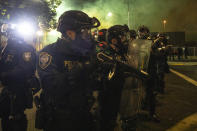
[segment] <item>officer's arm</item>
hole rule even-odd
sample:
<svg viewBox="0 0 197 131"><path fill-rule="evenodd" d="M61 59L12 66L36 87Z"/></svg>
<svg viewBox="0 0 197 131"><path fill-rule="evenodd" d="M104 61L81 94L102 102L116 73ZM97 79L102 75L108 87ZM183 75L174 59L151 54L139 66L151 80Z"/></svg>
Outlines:
<svg viewBox="0 0 197 131"><path fill-rule="evenodd" d="M35 72L35 63L36 55L34 50L32 49L24 49L23 51L23 48L21 52L16 55L14 59L17 61L16 66L12 69L6 72L2 72L1 75L1 82L2 80L3 84L7 84L11 83L12 85L12 82L18 82L22 81L27 78L34 74Z"/></svg>

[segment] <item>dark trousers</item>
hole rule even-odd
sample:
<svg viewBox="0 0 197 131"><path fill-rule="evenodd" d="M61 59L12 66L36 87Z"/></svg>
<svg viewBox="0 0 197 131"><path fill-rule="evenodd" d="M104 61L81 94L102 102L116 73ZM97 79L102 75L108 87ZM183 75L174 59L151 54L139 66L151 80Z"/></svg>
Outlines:
<svg viewBox="0 0 197 131"><path fill-rule="evenodd" d="M155 78L151 78L147 83L146 92L145 100L147 100L145 102L149 112L150 116L154 115L155 114L156 102L155 86L155 83L156 79Z"/></svg>
<svg viewBox="0 0 197 131"><path fill-rule="evenodd" d="M165 85L164 78L165 74L164 73L160 73L162 74L159 74L156 81L156 86L155 84L156 88L156 89L158 92L163 94L164 92Z"/></svg>
<svg viewBox="0 0 197 131"><path fill-rule="evenodd" d="M8 116L3 116L2 119L1 123L2 125L2 131L27 131L27 122L26 115L24 114L19 114L15 117L17 118L11 119L10 120Z"/></svg>
<svg viewBox="0 0 197 131"><path fill-rule="evenodd" d="M121 96L123 85L124 80L116 79L117 80L114 80L107 84L109 85L105 87L107 88L103 93L103 95L101 99L101 131L114 131L116 124L117 115L120 109L120 104Z"/></svg>
<svg viewBox="0 0 197 131"><path fill-rule="evenodd" d="M44 131L94 131L93 127L93 121L91 120L91 116L88 112L80 111L79 112L74 110L70 113L63 110L55 110L57 111L53 111L51 115L50 113L46 120L45 119L44 127Z"/></svg>

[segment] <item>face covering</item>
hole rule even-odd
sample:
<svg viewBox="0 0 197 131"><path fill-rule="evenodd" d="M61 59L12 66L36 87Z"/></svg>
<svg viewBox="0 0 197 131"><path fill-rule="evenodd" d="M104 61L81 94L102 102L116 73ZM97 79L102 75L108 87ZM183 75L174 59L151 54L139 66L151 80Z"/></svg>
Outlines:
<svg viewBox="0 0 197 131"><path fill-rule="evenodd" d="M71 45L74 51L80 55L85 56L86 56L93 52L94 50L95 45L93 40L89 39L83 39L79 36L77 36L75 40L71 41Z"/></svg>
<svg viewBox="0 0 197 131"><path fill-rule="evenodd" d="M83 29L78 32L76 32L76 36L75 40L71 40L70 38L69 43L71 50L72 48L73 54L80 56L87 56L93 52L95 48L95 44L96 45L93 39L92 39L90 30L86 29ZM65 46L67 46L66 43Z"/></svg>

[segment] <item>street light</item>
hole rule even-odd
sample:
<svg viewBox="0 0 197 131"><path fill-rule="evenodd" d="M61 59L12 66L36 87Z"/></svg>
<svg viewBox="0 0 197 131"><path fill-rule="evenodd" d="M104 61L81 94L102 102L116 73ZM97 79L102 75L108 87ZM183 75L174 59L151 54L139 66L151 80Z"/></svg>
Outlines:
<svg viewBox="0 0 197 131"><path fill-rule="evenodd" d="M110 12L106 15L110 17L112 16L112 13Z"/></svg>
<svg viewBox="0 0 197 131"><path fill-rule="evenodd" d="M163 23L164 33L165 31L167 20L163 20Z"/></svg>

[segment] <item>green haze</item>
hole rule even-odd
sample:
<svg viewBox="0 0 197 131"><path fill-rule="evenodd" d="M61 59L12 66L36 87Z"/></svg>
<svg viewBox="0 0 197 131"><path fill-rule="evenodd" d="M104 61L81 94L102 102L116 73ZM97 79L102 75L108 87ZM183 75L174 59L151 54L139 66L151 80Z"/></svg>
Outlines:
<svg viewBox="0 0 197 131"><path fill-rule="evenodd" d="M93 16L97 17L101 22L101 28L109 27L116 24L128 24L128 2L130 9L129 7L130 16L129 14L130 20L129 18L130 23L129 24L131 29L137 29L137 27L141 25L145 25L149 27L152 32L159 32L164 31L164 27L162 22L164 19L168 21L165 26L165 31L169 32L170 31L188 31L190 32L197 31L197 14L196 16L197 8L197 0L96 0L62 0L62 4L60 6L57 10L58 16L59 18L60 14L67 10L73 9L78 10L82 10L92 17ZM112 16L108 16L108 12L112 12Z"/></svg>

